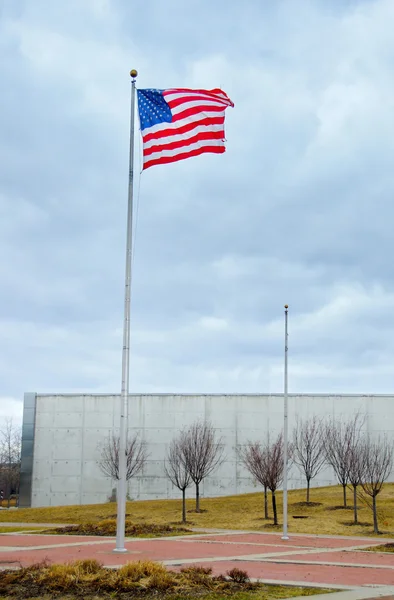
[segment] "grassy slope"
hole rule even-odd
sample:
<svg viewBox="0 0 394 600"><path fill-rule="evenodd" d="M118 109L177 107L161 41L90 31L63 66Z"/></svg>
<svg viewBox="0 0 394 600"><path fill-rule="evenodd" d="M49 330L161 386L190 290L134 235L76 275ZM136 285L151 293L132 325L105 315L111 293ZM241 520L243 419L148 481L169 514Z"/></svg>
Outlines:
<svg viewBox="0 0 394 600"><path fill-rule="evenodd" d="M352 521L353 514L352 510L329 510L342 504L342 489L338 486L312 489L310 501L322 503L320 506L307 507L295 505L305 500L305 490L289 491L289 531L296 533L359 535L368 535L372 533L372 514L369 508L360 503L359 520L364 524L356 526L344 525ZM272 522L263 520L263 493L254 493L243 495L202 499L201 506L205 512L197 515L194 511L194 500L188 500L188 526L231 529L273 530ZM116 505L111 503L96 505L20 509L16 511L0 511L0 522L41 523L79 523L114 518L116 514ZM181 500L157 500L155 501L134 501L127 504L128 519L134 522L159 523L179 523L181 514ZM386 484L378 499L380 528L388 535L394 536L394 484ZM278 512L281 522L282 494L278 493ZM307 515L308 519L292 519L293 515ZM347 501L351 504L351 495L349 491ZM272 512L270 503L270 516Z"/></svg>

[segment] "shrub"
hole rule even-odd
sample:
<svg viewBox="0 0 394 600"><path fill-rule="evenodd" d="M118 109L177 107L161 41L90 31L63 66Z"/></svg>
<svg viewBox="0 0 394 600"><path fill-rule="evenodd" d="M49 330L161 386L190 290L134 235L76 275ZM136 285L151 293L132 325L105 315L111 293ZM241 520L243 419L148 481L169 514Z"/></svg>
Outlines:
<svg viewBox="0 0 394 600"><path fill-rule="evenodd" d="M161 576L167 573L166 569L162 564L147 560L141 561L131 562L124 565L117 571L120 580L124 578L137 582L142 579L156 575Z"/></svg>
<svg viewBox="0 0 394 600"><path fill-rule="evenodd" d="M182 568L181 573L187 583L191 584L195 586L203 585L205 587L211 587L213 582L212 575L212 568L208 567L196 566L192 566L190 567Z"/></svg>
<svg viewBox="0 0 394 600"><path fill-rule="evenodd" d="M232 581L236 583L243 584L249 582L249 577L247 572L237 568L234 568L229 571L227 571L227 575L230 579Z"/></svg>
<svg viewBox="0 0 394 600"><path fill-rule="evenodd" d="M48 565L46 562L14 571L3 571L0 578L0 597L10 596L23 598L48 596L55 597L69 594L81 598L87 598L99 594L128 594L134 597L135 594L162 597L167 594L178 594L178 597L197 597L207 591L219 593L226 596L243 584L249 589L258 589L259 584L248 583L249 579L246 573L238 569L233 569L228 572L229 580L221 576L213 578L211 567L191 566L178 572L167 571L162 564L147 560L143 561L131 562L118 569L103 568L97 560L81 560L73 563Z"/></svg>

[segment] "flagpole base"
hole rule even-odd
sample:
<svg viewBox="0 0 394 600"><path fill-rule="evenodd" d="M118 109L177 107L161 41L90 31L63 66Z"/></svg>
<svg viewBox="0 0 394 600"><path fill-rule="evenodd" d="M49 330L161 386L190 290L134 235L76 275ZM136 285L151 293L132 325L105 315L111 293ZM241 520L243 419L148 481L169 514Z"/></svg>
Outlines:
<svg viewBox="0 0 394 600"><path fill-rule="evenodd" d="M112 551L115 553L126 553L129 551L125 548L116 548Z"/></svg>
<svg viewBox="0 0 394 600"><path fill-rule="evenodd" d="M284 535L280 538L284 541L288 541L290 539L289 536L285 535Z"/></svg>

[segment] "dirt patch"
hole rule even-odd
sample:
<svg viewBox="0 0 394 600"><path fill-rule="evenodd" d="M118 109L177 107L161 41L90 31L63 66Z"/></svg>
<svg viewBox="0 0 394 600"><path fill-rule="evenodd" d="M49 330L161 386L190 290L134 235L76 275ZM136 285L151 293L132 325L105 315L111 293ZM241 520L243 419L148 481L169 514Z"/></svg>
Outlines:
<svg viewBox="0 0 394 600"><path fill-rule="evenodd" d="M296 507L315 507L322 506L322 503L318 502L299 502L291 504L291 506Z"/></svg>
<svg viewBox="0 0 394 600"><path fill-rule="evenodd" d="M126 521L125 531L126 537L158 537L193 534L192 531L184 527L174 526L167 524L150 524L144 523L134 524L130 521ZM52 528L44 533L71 535L102 536L116 536L116 520L108 519L103 521L95 523L88 523L76 525L72 525L59 528Z"/></svg>
<svg viewBox="0 0 394 600"><path fill-rule="evenodd" d="M349 506L349 505L345 507L343 505L339 505L337 506L330 506L325 509L326 510L330 511L345 510L353 511L354 510L354 506ZM360 510L364 508L365 507L359 506L361 507L357 507L358 510Z"/></svg>
<svg viewBox="0 0 394 600"><path fill-rule="evenodd" d="M368 527L372 527L372 524L367 522L362 522L354 523L354 521L341 521L340 524L347 527L356 526Z"/></svg>

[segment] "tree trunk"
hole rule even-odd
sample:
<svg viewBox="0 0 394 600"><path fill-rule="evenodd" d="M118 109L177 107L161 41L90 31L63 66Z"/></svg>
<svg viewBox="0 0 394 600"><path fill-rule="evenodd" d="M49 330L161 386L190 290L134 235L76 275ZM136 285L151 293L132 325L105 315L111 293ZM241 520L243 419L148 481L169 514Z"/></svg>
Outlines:
<svg viewBox="0 0 394 600"><path fill-rule="evenodd" d="M354 513L354 524L358 524L357 502L357 486L355 485L353 485L353 495Z"/></svg>
<svg viewBox="0 0 394 600"><path fill-rule="evenodd" d="M10 508L11 499L12 481L12 468L11 451L9 446L8 451L8 500L8 508Z"/></svg>
<svg viewBox="0 0 394 600"><path fill-rule="evenodd" d="M377 515L376 496L374 495L372 499L373 499L373 517L374 529L374 533L377 534L379 533L378 522Z"/></svg>
<svg viewBox="0 0 394 600"><path fill-rule="evenodd" d="M307 479L307 498L306 500L308 504L310 501L310 479Z"/></svg>
<svg viewBox="0 0 394 600"><path fill-rule="evenodd" d="M346 483L344 484L342 484L343 490L343 504L344 508L347 508L347 502L346 487L347 489Z"/></svg>
<svg viewBox="0 0 394 600"><path fill-rule="evenodd" d="M182 523L186 523L186 490L185 487L182 491Z"/></svg>
<svg viewBox="0 0 394 600"><path fill-rule="evenodd" d="M274 518L274 525L278 525L277 513L276 500L275 492L272 492L272 502Z"/></svg>
<svg viewBox="0 0 394 600"><path fill-rule="evenodd" d="M268 511L268 489L265 485L264 490L264 518L267 519L269 518Z"/></svg>
<svg viewBox="0 0 394 600"><path fill-rule="evenodd" d="M199 483L196 483L196 512L199 513L200 513L200 498L199 487Z"/></svg>

